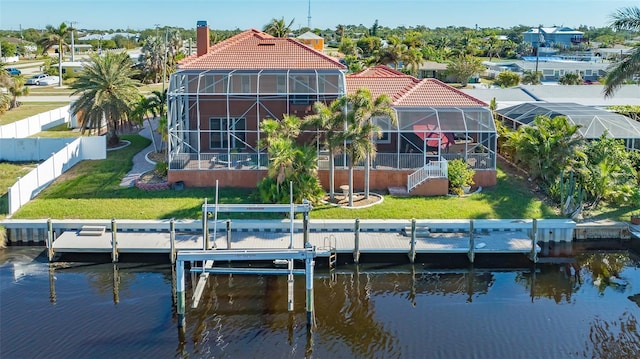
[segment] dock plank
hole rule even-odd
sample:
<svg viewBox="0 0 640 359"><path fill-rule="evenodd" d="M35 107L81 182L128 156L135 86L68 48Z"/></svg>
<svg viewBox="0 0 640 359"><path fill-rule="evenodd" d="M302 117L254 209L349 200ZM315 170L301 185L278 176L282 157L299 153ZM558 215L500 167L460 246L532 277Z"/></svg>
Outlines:
<svg viewBox="0 0 640 359"><path fill-rule="evenodd" d="M524 232L491 232L474 235L475 253L530 253L532 243ZM118 232L116 237L119 253L170 253L170 234L162 232ZM75 230L62 233L53 243L54 252L87 252L106 253L112 251L111 233L107 232L99 236L81 236ZM394 232L360 232L360 253L409 253L411 246L411 237ZM468 233L433 233L429 236L416 238L415 253L467 253L469 249ZM231 232L231 249L287 249L291 240L291 234L284 232ZM327 250L330 242L335 245L337 253L348 254L355 252L354 232L309 232L309 242L317 248ZM176 234L176 250L196 250L203 248L203 236L199 234ZM226 233L217 232L215 236L210 232L210 241L218 249L228 249ZM293 248L303 248L303 233L297 232L293 234ZM477 247L481 242L485 245Z"/></svg>

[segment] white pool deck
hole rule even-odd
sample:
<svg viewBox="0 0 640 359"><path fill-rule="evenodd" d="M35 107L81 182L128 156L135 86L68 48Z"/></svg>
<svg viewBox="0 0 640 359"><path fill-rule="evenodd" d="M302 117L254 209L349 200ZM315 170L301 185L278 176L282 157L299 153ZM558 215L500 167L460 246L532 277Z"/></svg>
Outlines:
<svg viewBox="0 0 640 359"><path fill-rule="evenodd" d="M474 252L478 254L483 253L531 253L533 243L523 231L497 231L493 232L474 234ZM118 253L169 253L171 249L170 234L161 232L116 232L117 249ZM78 231L64 231L53 243L53 250L57 253L81 252L90 253L111 253L113 249L112 244L112 233L108 231L101 235L82 236ZM359 237L359 252L363 254L368 253L383 254L408 253L411 249L411 237L400 233L386 232L360 232ZM416 238L415 253L419 254L430 253L434 254L459 253L464 254L470 251L469 233L433 233L427 236ZM231 232L231 249L287 249L291 240L291 234L284 232ZM325 250L333 246L338 254L354 253L356 249L354 232L309 232L309 242L317 248ZM203 236L199 234L176 234L175 241L177 251L203 249ZM226 233L218 233L215 237L211 232L209 241L212 247L223 250L227 248ZM304 248L302 232L293 233L293 248ZM540 252L540 247L536 244L536 252Z"/></svg>

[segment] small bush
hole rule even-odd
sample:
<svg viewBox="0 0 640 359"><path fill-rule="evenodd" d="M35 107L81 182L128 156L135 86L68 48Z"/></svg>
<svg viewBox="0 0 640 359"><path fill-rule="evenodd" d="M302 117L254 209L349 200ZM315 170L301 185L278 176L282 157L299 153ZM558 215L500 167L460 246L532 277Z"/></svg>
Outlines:
<svg viewBox="0 0 640 359"><path fill-rule="evenodd" d="M166 176L168 172L168 163L163 161L161 162L156 163L155 168L156 172L162 176Z"/></svg>
<svg viewBox="0 0 640 359"><path fill-rule="evenodd" d="M465 161L461 159L456 159L448 162L448 170L449 188L450 192L460 195L464 192L462 187L469 186L474 184L473 178L475 174L475 170L471 169Z"/></svg>

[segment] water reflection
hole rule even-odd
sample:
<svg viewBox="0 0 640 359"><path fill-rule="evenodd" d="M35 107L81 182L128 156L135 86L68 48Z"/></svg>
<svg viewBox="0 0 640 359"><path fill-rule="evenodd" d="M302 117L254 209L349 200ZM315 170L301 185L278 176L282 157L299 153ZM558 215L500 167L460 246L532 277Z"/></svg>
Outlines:
<svg viewBox="0 0 640 359"><path fill-rule="evenodd" d="M198 309L189 308L197 277L187 278L186 327L176 331L177 323L174 271L167 265L136 264L48 263L21 255L9 256L0 252L0 304L2 312L0 325L45 338L62 325L72 330L82 322L81 332L103 343L123 319L130 325L142 327L126 338L132 342L132 350L152 350L177 357L241 357L254 356L299 357L411 357L416 353L432 352L434 357L466 356L472 351L479 357L501 357L499 350L518 348L534 357L549 357L560 352L578 357L599 358L635 358L640 350L637 318L640 314L640 274L638 264L628 252L598 252L580 253L558 263L532 265L528 268L490 269L472 266L445 270L425 269L420 264L377 267L373 265L341 266L334 276L319 267L314 281L315 323L312 331L306 331L304 279L296 276L294 313L287 310L287 282L285 277L224 275L210 276ZM35 321L13 314L25 307L19 297L39 276L48 294L35 290L49 306L38 304L38 308L50 313L34 313ZM16 349L25 350L17 338L3 336L0 357L15 357ZM508 338L506 342L492 344L478 336L478 325L486 335ZM70 347L81 347L86 340L80 335L64 338ZM53 357L69 357L69 349L59 348ZM100 319L95 322L79 319L78 312ZM108 353L113 357L127 356L125 349ZM152 286L144 283L159 274L161 280ZM71 352L77 357L101 357L81 352ZM95 306L105 296L110 305ZM167 300L152 301L159 296ZM47 347L44 341L35 344ZM50 316L56 320L41 320ZM71 286L77 291L69 294Z"/></svg>
<svg viewBox="0 0 640 359"><path fill-rule="evenodd" d="M609 321L597 318L590 323L589 341L585 345L587 349L584 353L584 357L588 357L604 359L637 359L640 352L640 335L638 331L638 323L636 318L632 313L625 312L618 320Z"/></svg>

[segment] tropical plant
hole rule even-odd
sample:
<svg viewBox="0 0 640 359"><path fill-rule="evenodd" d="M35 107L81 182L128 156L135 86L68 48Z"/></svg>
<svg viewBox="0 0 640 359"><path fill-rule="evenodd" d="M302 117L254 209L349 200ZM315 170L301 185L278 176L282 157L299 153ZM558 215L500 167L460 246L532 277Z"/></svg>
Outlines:
<svg viewBox="0 0 640 359"><path fill-rule="evenodd" d="M579 73L571 72L567 72L569 73L566 73L560 78L558 82L563 85L581 85L583 82L582 78Z"/></svg>
<svg viewBox="0 0 640 359"><path fill-rule="evenodd" d="M553 184L564 169L571 169L575 160L583 156L580 147L584 141L578 132L579 126L571 124L566 117L562 116L551 118L544 116L537 116L531 125L522 126L515 132L510 132L505 146L513 150L514 160L525 168L533 179L540 179L543 185L547 188Z"/></svg>
<svg viewBox="0 0 640 359"><path fill-rule="evenodd" d="M152 37L147 38L141 49L141 56L142 70L141 74L143 82L152 82L156 83L160 82L160 77L162 73L164 60L165 48L164 40L159 37L152 36Z"/></svg>
<svg viewBox="0 0 640 359"><path fill-rule="evenodd" d="M392 107L392 100L388 95L384 94L379 96L374 100L369 89L365 88L360 88L354 93L350 94L341 100L346 102L342 104L347 110L346 116L347 126L344 137L348 143L346 151L349 157L349 206L353 206L353 168L354 164L365 160L365 198L369 198L369 176L371 159L376 156L376 144L375 139L379 139L382 134L382 129L372 120L377 117L381 117L389 120L392 125L397 125L397 117L395 111Z"/></svg>
<svg viewBox="0 0 640 359"><path fill-rule="evenodd" d="M318 141L322 143L329 153L329 162L330 166L329 177L329 191L330 199L333 203L335 195L335 156L339 154L344 141L342 135L345 124L345 119L343 111L343 104L341 100L335 100L329 105L319 102L314 103L313 108L314 115L310 115L305 118L305 125L315 127L318 132Z"/></svg>
<svg viewBox="0 0 640 359"><path fill-rule="evenodd" d="M12 97L10 109L16 108L21 104L17 101L19 96L25 96L29 94L29 87L25 86L26 80L22 75L18 75L13 77L11 83L8 87L8 89Z"/></svg>
<svg viewBox="0 0 640 359"><path fill-rule="evenodd" d="M455 194L460 195L464 194L464 187L471 187L474 183L474 179L475 171L462 159L458 159L450 160L447 164L447 169L449 185L449 191Z"/></svg>
<svg viewBox="0 0 640 359"><path fill-rule="evenodd" d="M380 49L375 53L376 57L376 63L381 64L387 65L392 64L394 65L394 69L398 69L400 63L404 58L407 51L407 46L396 36L392 36L388 39L389 43L388 46Z"/></svg>
<svg viewBox="0 0 640 359"><path fill-rule="evenodd" d="M523 74L521 81L524 85L525 84L537 85L541 83L542 76L542 72L538 71L537 72L533 71L525 70Z"/></svg>
<svg viewBox="0 0 640 359"><path fill-rule="evenodd" d="M0 61L0 87L6 88L11 86L13 82L12 78L6 70L4 66L4 63ZM5 111L9 109L11 103L11 99L8 93L0 91L0 114L4 113Z"/></svg>
<svg viewBox="0 0 640 359"><path fill-rule="evenodd" d="M469 55L460 55L453 60L449 62L447 68L447 72L457 78L458 82L460 82L462 87L466 86L471 76L479 73L484 70L484 67L479 59L473 56Z"/></svg>
<svg viewBox="0 0 640 359"><path fill-rule="evenodd" d="M43 55L48 50L54 46L57 46L58 52L58 66L59 86L62 86L62 61L63 57L64 49L69 47L64 38L71 32L71 28L69 27L63 22L56 28L50 25L46 26L45 32L42 37L38 40L37 44L42 47L43 51Z"/></svg>
<svg viewBox="0 0 640 359"><path fill-rule="evenodd" d="M300 132L301 120L295 116L284 115L282 120L267 119L261 122L261 129L265 136L260 142L260 147L266 147L269 155L269 165L266 177L258 183L258 191L262 200L274 203L289 203L289 196L290 184L293 184L293 200L299 202L305 199L313 203L319 202L324 194L317 176L317 153L314 147L296 145L295 141Z"/></svg>
<svg viewBox="0 0 640 359"><path fill-rule="evenodd" d="M582 184L589 195L593 208L597 207L602 200L616 205L627 204L640 204L640 190L638 186L638 174L634 167L632 152L626 150L623 142L603 134L599 139L591 141L585 147L585 169L583 173Z"/></svg>
<svg viewBox="0 0 640 359"><path fill-rule="evenodd" d="M499 86L503 88L513 87L519 84L521 79L519 74L511 71L503 71L498 74L494 83L494 84Z"/></svg>
<svg viewBox="0 0 640 359"><path fill-rule="evenodd" d="M130 124L131 113L139 99L138 82L133 79L137 71L132 67L133 63L126 52L115 53L109 52L102 56L95 54L90 56L91 62L80 75L77 81L70 86L73 90L72 96L79 95L78 99L72 104L71 109L72 114L78 117L82 125L82 132L98 129L106 124L108 135L108 143L113 144L119 143L118 131L121 126Z"/></svg>
<svg viewBox="0 0 640 359"><path fill-rule="evenodd" d="M272 18L272 22L264 26L263 31L275 37L287 37L290 32L291 32L291 28L295 20L295 18L290 21L287 25L283 17L279 19Z"/></svg>
<svg viewBox="0 0 640 359"><path fill-rule="evenodd" d="M610 97L627 81L636 78L640 75L640 42L636 42L630 52L623 56L622 60L613 65L605 77L605 86L604 93L605 97ZM628 7L620 9L612 15L613 21L610 26L617 31L621 30L636 31L640 31L640 7Z"/></svg>

